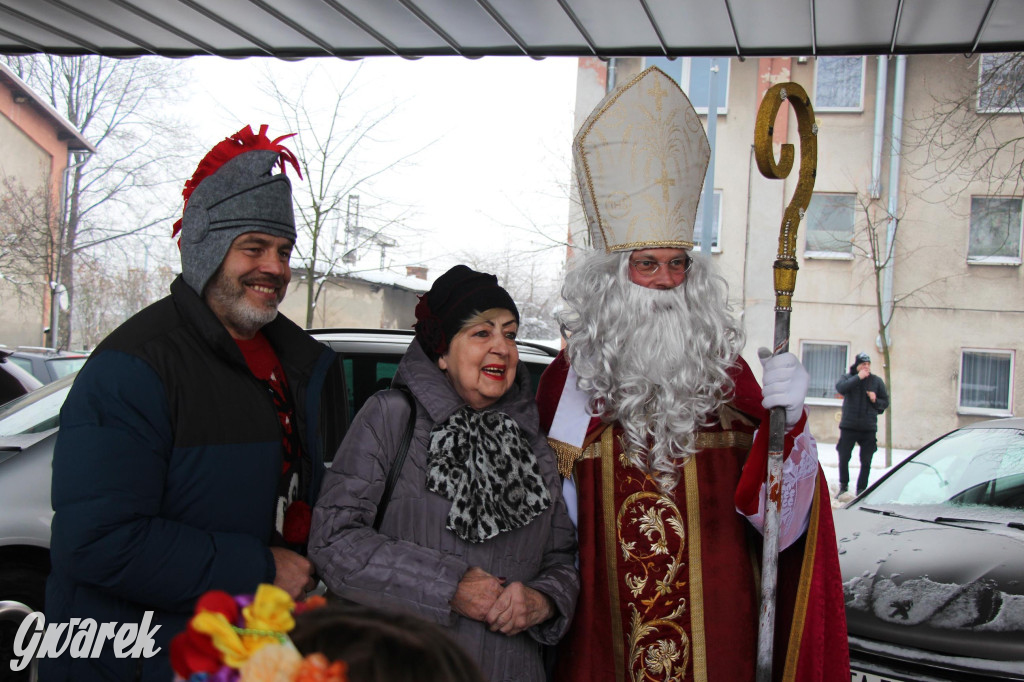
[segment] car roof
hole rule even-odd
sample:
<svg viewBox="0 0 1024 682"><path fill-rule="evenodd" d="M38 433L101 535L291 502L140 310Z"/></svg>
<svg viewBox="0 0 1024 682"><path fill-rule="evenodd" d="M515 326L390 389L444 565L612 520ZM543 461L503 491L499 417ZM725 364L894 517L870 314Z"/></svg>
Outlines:
<svg viewBox="0 0 1024 682"><path fill-rule="evenodd" d="M8 357L14 354L5 350L0 350L0 362L3 366L3 370L8 374L19 381L27 390L38 388L43 385L35 376L15 363L8 361Z"/></svg>
<svg viewBox="0 0 1024 682"><path fill-rule="evenodd" d="M17 357L30 357L57 358L70 358L87 357L87 354L78 352L39 347L19 347L16 349L10 350L9 353Z"/></svg>
<svg viewBox="0 0 1024 682"><path fill-rule="evenodd" d="M327 328L323 329L311 329L307 331L318 340L330 343L332 347L336 345L344 352L365 352L380 351L382 345L393 345L397 351L403 352L415 335L412 330L391 329ZM521 359L536 360L543 358L554 358L558 352L547 345L526 341L517 341Z"/></svg>
<svg viewBox="0 0 1024 682"><path fill-rule="evenodd" d="M1024 429L1024 418L1018 417L1008 417L981 421L960 428L962 429L986 429L997 428L1020 429Z"/></svg>

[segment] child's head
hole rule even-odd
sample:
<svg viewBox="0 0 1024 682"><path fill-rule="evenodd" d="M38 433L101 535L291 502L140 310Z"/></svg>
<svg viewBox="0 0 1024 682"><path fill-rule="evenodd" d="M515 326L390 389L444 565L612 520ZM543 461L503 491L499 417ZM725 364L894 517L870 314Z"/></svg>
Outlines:
<svg viewBox="0 0 1024 682"><path fill-rule="evenodd" d="M409 615L386 613L358 605L334 605L299 614L296 618L296 625L289 637L302 654L320 652L333 661L345 661L348 667L348 682L484 682L484 678L468 655L438 626Z"/></svg>

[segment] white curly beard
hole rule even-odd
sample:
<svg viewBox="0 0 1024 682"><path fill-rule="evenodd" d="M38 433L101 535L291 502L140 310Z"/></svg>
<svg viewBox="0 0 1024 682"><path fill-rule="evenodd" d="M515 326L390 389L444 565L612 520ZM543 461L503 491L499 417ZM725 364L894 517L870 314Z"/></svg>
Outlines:
<svg viewBox="0 0 1024 682"><path fill-rule="evenodd" d="M578 379L578 387L590 396L590 410L607 422L618 421L623 429L632 462L653 476L662 490L671 491L678 481L678 467L695 451L696 433L729 397L733 387L728 373L743 346L743 332L730 313L726 285L704 258L696 257L683 285L670 290L655 290L636 285L628 280L628 254L595 252L585 256L582 263L568 274L562 293L570 308L559 316L568 337L567 352Z"/></svg>

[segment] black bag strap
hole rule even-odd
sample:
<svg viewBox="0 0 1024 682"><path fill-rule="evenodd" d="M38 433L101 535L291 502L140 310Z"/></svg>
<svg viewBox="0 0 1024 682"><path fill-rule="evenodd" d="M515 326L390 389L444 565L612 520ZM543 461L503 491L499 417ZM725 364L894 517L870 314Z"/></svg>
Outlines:
<svg viewBox="0 0 1024 682"><path fill-rule="evenodd" d="M410 413L402 440L399 446L396 458L389 471L382 496L377 506L377 512L373 524L373 529L378 532L394 489L400 476L407 453L411 443L416 419L415 401L407 386L395 386L392 390L398 391L407 401L410 408Z"/></svg>

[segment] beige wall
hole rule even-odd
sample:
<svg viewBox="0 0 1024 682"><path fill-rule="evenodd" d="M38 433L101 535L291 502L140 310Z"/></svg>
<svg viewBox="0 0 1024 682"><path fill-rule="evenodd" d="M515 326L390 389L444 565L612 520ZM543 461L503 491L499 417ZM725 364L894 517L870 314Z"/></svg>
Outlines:
<svg viewBox="0 0 1024 682"><path fill-rule="evenodd" d="M399 287L372 283L357 279L331 278L323 287L314 317L313 328L357 328L410 329L415 320L414 312L418 293ZM281 306L281 312L301 326L305 327L307 290L305 280L297 277L292 280L287 296Z"/></svg>
<svg viewBox="0 0 1024 682"><path fill-rule="evenodd" d="M0 148L3 152L0 156L0 183L9 180L19 183L30 195L46 193L53 160L49 153L37 144L6 115L0 112ZM47 291L44 285L16 287L5 279L0 278L0 335L0 345L11 347L22 345L38 346L44 343L43 332L46 316L44 307ZM10 96L5 90L0 96ZM39 280L45 280L45 276L40 276ZM0 91L5 88L0 83ZM0 184L0 193L4 185Z"/></svg>
<svg viewBox="0 0 1024 682"><path fill-rule="evenodd" d="M894 289L898 302L891 329L893 406L893 447L917 448L944 432L985 417L957 414L961 350L966 347L1015 351L1012 410L1017 415L1024 400L1021 340L1024 335L1024 274L1020 265L967 265L970 195L1013 194L992 191L984 181L971 181L953 174L935 176L924 151L913 146L917 122L933 115L936 97L946 97L969 88L978 79L977 61L957 56L913 56L907 58L904 157L901 163ZM713 256L730 285L730 292L748 335L744 356L760 376L756 349L772 343L774 320L773 268L782 214L795 186L796 171L785 182L761 177L752 154L754 121L758 105L759 59L742 61L731 60L728 112L718 118L715 187L723 192L721 251ZM798 273L789 349L798 354L804 340L848 344L850 357L862 349L872 355L874 372L883 374L882 356L874 341L878 337L873 272L868 260L859 256L844 260L806 258L803 231L798 237ZM867 193L871 174L877 59L866 58L863 111L850 113L815 112L819 129L816 191ZM809 407L812 430L823 442L836 442L840 401L826 400ZM592 69L581 68L577 89L577 123L582 121L604 93ZM882 176L883 192L876 218L887 204L889 145L895 62L889 59ZM791 78L813 95L815 63L791 60ZM995 130L1002 136L1024 136L1024 124L1020 115L999 116ZM863 234L858 230L854 253L867 251ZM789 141L796 143L796 120L789 116ZM633 73L643 68L640 60L628 60ZM858 228L865 225L864 212L858 209ZM879 441L884 440L884 419L879 424Z"/></svg>

